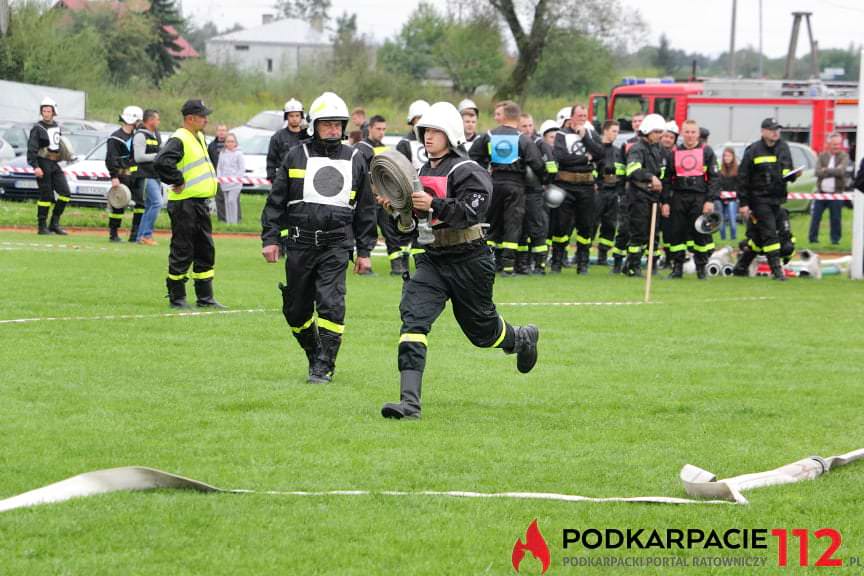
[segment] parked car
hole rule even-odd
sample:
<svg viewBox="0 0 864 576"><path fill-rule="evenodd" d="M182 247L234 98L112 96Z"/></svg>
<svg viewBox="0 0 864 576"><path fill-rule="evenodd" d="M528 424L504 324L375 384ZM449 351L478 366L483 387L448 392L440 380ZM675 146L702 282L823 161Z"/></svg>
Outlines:
<svg viewBox="0 0 864 576"><path fill-rule="evenodd" d="M268 151L271 134L257 134L255 135L250 135L244 138L238 136L239 147L244 156L247 176L254 178L267 178L266 167L266 158ZM243 192L268 194L271 188L271 184L243 184Z"/></svg>
<svg viewBox="0 0 864 576"><path fill-rule="evenodd" d="M24 155L26 152L29 135L32 123L9 122L5 123L0 123L0 136L10 144L14 150L16 156Z"/></svg>
<svg viewBox="0 0 864 576"><path fill-rule="evenodd" d="M235 134L241 144L256 136L265 136L269 139L275 132L284 126L284 114L280 111L269 110L260 112L243 125L229 130Z"/></svg>
<svg viewBox="0 0 864 576"><path fill-rule="evenodd" d="M4 139L0 136L0 165L13 159L16 157L16 152L14 148Z"/></svg>

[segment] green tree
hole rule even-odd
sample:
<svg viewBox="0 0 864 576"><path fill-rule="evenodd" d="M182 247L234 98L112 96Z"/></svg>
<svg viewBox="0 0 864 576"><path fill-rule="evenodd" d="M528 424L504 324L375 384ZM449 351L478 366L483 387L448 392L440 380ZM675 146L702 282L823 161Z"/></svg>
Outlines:
<svg viewBox="0 0 864 576"><path fill-rule="evenodd" d="M147 51L154 65L153 80L158 84L165 78L173 74L179 64L178 59L172 55L171 51L177 51L181 48L176 44L175 37L168 29L169 26L179 33L185 28L184 21L178 10L174 0L151 0L150 8L148 13L152 20L152 28L159 39L150 44Z"/></svg>
<svg viewBox="0 0 864 576"><path fill-rule="evenodd" d="M333 56L331 63L334 69L338 71L346 70L365 71L369 66L369 56L365 38L357 34L357 15L344 13L336 19L336 29L332 38L333 44Z"/></svg>
<svg viewBox="0 0 864 576"><path fill-rule="evenodd" d="M393 41L386 41L378 53L378 61L385 70L397 73L405 74L418 79L425 77L428 70L436 65L435 49L442 41L446 32L446 21L430 3L421 2L403 26L400 32Z"/></svg>
<svg viewBox="0 0 864 576"><path fill-rule="evenodd" d="M281 15L287 18L296 18L311 23L317 22L324 26L330 19L329 12L332 4L331 0L277 0L275 7L276 11Z"/></svg>
<svg viewBox="0 0 864 576"><path fill-rule="evenodd" d="M670 74L674 73L675 67L673 57L668 38L665 33L660 35L659 43L654 63L658 68L662 70L664 74Z"/></svg>
<svg viewBox="0 0 864 576"><path fill-rule="evenodd" d="M531 92L538 95L550 95L571 97L575 94L585 94L592 90L598 90L611 84L616 66L615 58L610 49L596 39L571 29L554 28L547 41L547 46L531 82Z"/></svg>
<svg viewBox="0 0 864 576"><path fill-rule="evenodd" d="M455 91L471 96L481 85L497 85L504 67L503 44L495 19L487 15L478 17L466 22L453 22L446 25L444 34L433 52L446 70Z"/></svg>

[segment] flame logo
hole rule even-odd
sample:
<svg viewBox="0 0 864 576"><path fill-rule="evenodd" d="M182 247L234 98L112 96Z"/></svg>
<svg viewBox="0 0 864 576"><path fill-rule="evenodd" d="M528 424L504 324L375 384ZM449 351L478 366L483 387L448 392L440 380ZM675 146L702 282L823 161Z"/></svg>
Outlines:
<svg viewBox="0 0 864 576"><path fill-rule="evenodd" d="M526 551L531 552L535 559L539 560L542 564L542 574L545 574L551 563L550 551L546 542L538 527L536 518L534 519L527 529L524 544L520 538L515 542L512 553L512 564L517 573Z"/></svg>

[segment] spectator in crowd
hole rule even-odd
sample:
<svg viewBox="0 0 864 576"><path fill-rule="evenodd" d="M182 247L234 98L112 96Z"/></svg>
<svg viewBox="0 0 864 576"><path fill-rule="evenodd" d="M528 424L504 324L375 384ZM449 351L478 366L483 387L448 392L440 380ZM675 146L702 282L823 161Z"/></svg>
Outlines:
<svg viewBox="0 0 864 576"><path fill-rule="evenodd" d="M737 219L738 203L736 198L723 198L723 192L738 193L738 163L734 148L728 147L723 150L721 162L719 185L721 196L715 208L722 217L720 232L721 239L726 240L727 225L729 229L729 237L732 241L737 239Z"/></svg>
<svg viewBox="0 0 864 576"><path fill-rule="evenodd" d="M846 176L850 160L848 155L842 148L843 140L841 135L835 132L829 136L827 149L819 155L815 172L817 179L817 192L827 194L839 194L846 191ZM819 230L823 213L827 209L829 210L830 232L830 240L832 244L838 244L841 238L842 228L842 216L843 200L814 200L812 208L812 213L809 231L809 242L813 244L818 243Z"/></svg>
<svg viewBox="0 0 864 576"><path fill-rule="evenodd" d="M367 115L365 109L361 107L357 107L352 110L351 119L354 130L349 131L349 136L355 130L360 130L360 137L355 140L354 143L358 142L368 137L368 131L369 125L367 121Z"/></svg>
<svg viewBox="0 0 864 576"><path fill-rule="evenodd" d="M220 152L217 168L217 175L220 179L224 177L239 178L245 177L245 161L243 153L239 148L236 136L232 133L227 133L225 140L225 148ZM228 224L237 224L239 220L239 206L242 183L224 182L220 184L224 193L225 210L225 219Z"/></svg>
<svg viewBox="0 0 864 576"><path fill-rule="evenodd" d="M209 143L207 150L211 163L214 167L218 166L219 155L225 146L225 141L228 131L226 124L219 124L216 128L216 136L214 140ZM217 218L221 221L225 221L225 204L224 195L221 184L217 189L215 200Z"/></svg>

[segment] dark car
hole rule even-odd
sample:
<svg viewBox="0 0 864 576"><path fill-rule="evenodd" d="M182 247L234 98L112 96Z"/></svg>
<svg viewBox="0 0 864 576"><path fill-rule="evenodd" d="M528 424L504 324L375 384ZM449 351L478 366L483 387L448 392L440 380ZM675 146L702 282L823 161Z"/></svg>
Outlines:
<svg viewBox="0 0 864 576"><path fill-rule="evenodd" d="M33 123L25 123L17 122L15 123L4 123L0 124L0 137L10 144L14 150L16 156L20 156L26 154L29 132Z"/></svg>

